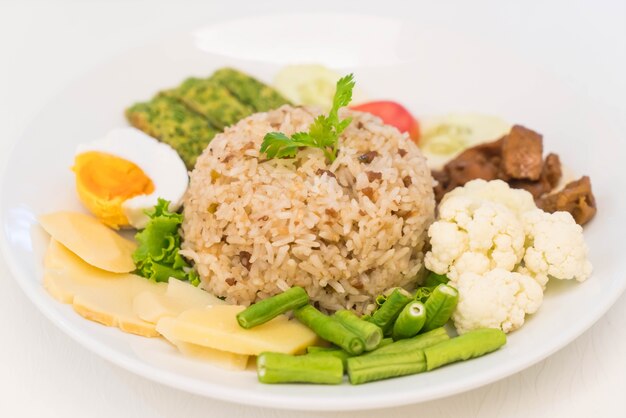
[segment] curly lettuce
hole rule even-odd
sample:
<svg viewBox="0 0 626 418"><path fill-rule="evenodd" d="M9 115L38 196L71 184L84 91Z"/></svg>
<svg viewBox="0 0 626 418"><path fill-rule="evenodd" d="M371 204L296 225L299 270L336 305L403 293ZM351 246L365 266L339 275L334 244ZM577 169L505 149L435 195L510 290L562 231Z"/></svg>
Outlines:
<svg viewBox="0 0 626 418"><path fill-rule="evenodd" d="M199 286L200 280L199 275L179 253L182 239L178 232L183 220L183 215L168 211L170 202L164 199L158 199L158 204L152 209L145 212L150 219L146 227L135 235L139 246L133 254L133 260L137 268L135 273L150 280L158 282L167 282L170 277L188 281L195 286Z"/></svg>

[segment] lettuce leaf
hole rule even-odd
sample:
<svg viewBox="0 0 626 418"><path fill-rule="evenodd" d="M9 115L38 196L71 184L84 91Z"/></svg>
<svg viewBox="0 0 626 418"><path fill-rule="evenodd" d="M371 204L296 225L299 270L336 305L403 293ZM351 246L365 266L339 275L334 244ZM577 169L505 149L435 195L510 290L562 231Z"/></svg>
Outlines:
<svg viewBox="0 0 626 418"><path fill-rule="evenodd" d="M200 283L198 274L179 253L182 239L178 232L183 220L183 215L168 211L169 201L159 198L157 205L151 210L145 211L150 219L144 230L137 233L135 237L139 246L133 254L133 260L137 268L135 273L157 282L167 282L170 276L182 280L186 280L196 286Z"/></svg>
<svg viewBox="0 0 626 418"><path fill-rule="evenodd" d="M433 287L433 288L440 284L444 283L444 284L448 283L449 279L446 275L442 275L429 271L428 270L428 275L424 281L423 286L429 287Z"/></svg>

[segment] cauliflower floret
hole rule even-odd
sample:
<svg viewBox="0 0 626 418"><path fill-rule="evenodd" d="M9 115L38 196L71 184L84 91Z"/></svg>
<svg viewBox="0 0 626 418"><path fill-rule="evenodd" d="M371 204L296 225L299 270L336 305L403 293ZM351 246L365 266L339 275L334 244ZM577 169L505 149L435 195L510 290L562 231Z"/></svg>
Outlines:
<svg viewBox="0 0 626 418"><path fill-rule="evenodd" d="M548 282L549 278L547 274L539 273L534 273L529 270L525 267L523 266L519 266L515 271L515 272L531 277L541 286L544 291Z"/></svg>
<svg viewBox="0 0 626 418"><path fill-rule="evenodd" d="M446 194L442 200L442 204L448 199L462 196L473 200L482 201L486 200L504 205L519 217L525 212L533 210L537 208L532 195L527 191L522 189L512 189L506 182L499 180L486 181L481 179L477 179L466 183L463 187L459 187Z"/></svg>
<svg viewBox="0 0 626 418"><path fill-rule="evenodd" d="M431 225L428 232L432 249L425 255L425 264L428 269L439 274L447 274L452 281L465 272L481 274L498 267L511 271L522 259L524 252L524 229L518 217L504 205L494 202L469 198L460 196L445 199L439 206L439 220Z"/></svg>
<svg viewBox="0 0 626 418"><path fill-rule="evenodd" d="M459 290L459 301L452 318L458 332L462 334L471 330L485 327L502 329L506 333L516 330L523 325L526 314L535 313L539 308L543 300L543 289L534 279L526 275L497 268L482 275L471 272L462 273L456 280L449 282Z"/></svg>
<svg viewBox="0 0 626 418"><path fill-rule="evenodd" d="M547 213L539 209L523 213L522 218L526 235L526 252L524 258L525 267L535 275L545 275L558 279L575 279L581 282L585 280L591 275L592 266L587 257L588 248L584 240L582 227L576 223L570 213L564 212Z"/></svg>
<svg viewBox="0 0 626 418"><path fill-rule="evenodd" d="M526 314L537 312L543 300L543 291L549 278L586 280L591 273L591 265L587 258L587 249L581 227L577 225L571 215L565 212L547 213L537 208L529 192L512 189L502 181L474 180L444 196L440 205L438 218L429 229L431 248L425 256L425 266L435 273L448 275L451 285L459 290L459 303L452 318L459 333L482 327L495 327L509 333L523 325Z"/></svg>

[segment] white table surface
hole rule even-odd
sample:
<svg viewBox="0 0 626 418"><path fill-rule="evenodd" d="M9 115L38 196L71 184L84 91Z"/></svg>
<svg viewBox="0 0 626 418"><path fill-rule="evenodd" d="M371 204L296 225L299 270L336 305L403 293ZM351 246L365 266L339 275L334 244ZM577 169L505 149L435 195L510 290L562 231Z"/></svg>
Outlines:
<svg viewBox="0 0 626 418"><path fill-rule="evenodd" d="M123 50L185 28L191 28L240 14L250 15L283 10L298 11L355 10L393 16L411 16L415 21L449 25L478 37L486 37L512 49L525 59L539 61L573 88L585 91L588 99L607 109L607 120L626 128L626 1L501 2L497 1L447 2L365 2L311 1L307 4L290 1L255 1L247 4L232 0L187 2L179 1L103 1L83 2L68 0L41 2L0 0L0 164L4 164L12 145L36 113L72 79ZM354 413L300 413L243 406L198 397L156 384L120 369L90 353L63 334L31 305L8 272L5 262L0 259L0 417L234 417L402 417L406 416L449 417L626 417L626 294L600 321L570 345L537 365L507 379L460 395L416 405L383 410Z"/></svg>

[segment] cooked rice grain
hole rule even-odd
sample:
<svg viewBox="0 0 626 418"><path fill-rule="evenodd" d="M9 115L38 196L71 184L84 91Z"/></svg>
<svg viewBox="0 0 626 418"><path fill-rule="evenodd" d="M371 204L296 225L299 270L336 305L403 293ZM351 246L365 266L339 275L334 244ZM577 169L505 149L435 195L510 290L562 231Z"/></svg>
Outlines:
<svg viewBox="0 0 626 418"><path fill-rule="evenodd" d="M352 117L353 121L340 138L339 155L331 165L327 164L321 149L303 148L294 159L268 159L258 151L264 136L269 131L279 131L290 135L298 131L305 131L318 113L315 109L284 106L276 110L252 115L216 136L197 161L184 202L183 254L195 261L204 288L229 302L246 305L280 292L293 285L304 286L312 300L328 311L346 308L362 313L372 309L374 297L393 286L412 287L421 271L426 232L434 216L433 181L422 154L408 137L369 114L343 110L342 117ZM379 153L370 163L359 161L359 156L372 151ZM243 250L251 255L247 266L242 265L239 255Z"/></svg>

